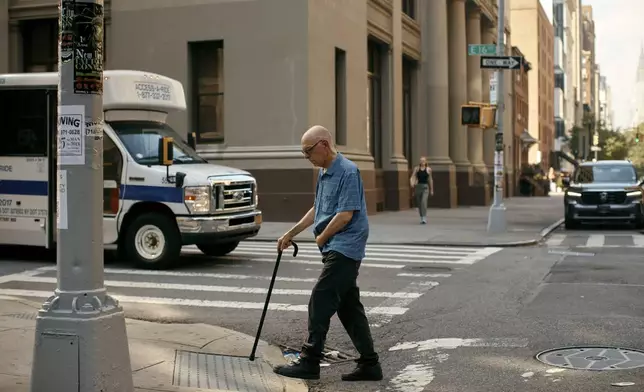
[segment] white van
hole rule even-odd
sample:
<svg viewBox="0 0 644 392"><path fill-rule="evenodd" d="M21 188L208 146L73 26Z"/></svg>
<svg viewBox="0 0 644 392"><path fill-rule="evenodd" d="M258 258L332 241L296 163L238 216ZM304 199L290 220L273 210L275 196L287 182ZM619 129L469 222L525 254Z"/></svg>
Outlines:
<svg viewBox="0 0 644 392"><path fill-rule="evenodd" d="M186 144L165 121L169 112L187 110L183 86L178 81L159 75L140 71L114 70L104 72L104 201L104 244L115 244L122 255L142 268L161 269L168 268L178 260L183 245L196 245L206 255L221 256L233 251L241 240L257 235L261 225L262 215L258 208L257 182L247 171L210 164L194 151L194 136ZM58 73L0 74L0 245L22 245L54 248L56 239L56 209L57 99ZM170 141L172 159L164 166L159 154L159 140ZM73 215L73 205L67 209Z"/></svg>

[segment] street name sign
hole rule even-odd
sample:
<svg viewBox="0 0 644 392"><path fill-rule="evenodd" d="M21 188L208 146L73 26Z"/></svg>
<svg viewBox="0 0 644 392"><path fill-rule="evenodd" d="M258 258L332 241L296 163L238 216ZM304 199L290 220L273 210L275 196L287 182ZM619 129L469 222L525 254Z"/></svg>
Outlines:
<svg viewBox="0 0 644 392"><path fill-rule="evenodd" d="M522 62L522 56L480 56L480 67L484 69L505 69L512 70L519 69Z"/></svg>
<svg viewBox="0 0 644 392"><path fill-rule="evenodd" d="M495 55L497 51L496 45L492 44L468 44L468 55L472 56L479 55Z"/></svg>

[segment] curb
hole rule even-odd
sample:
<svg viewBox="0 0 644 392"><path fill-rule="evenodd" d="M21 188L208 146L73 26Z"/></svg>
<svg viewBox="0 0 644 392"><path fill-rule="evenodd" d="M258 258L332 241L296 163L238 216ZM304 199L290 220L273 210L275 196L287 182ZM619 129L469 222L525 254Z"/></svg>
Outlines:
<svg viewBox="0 0 644 392"><path fill-rule="evenodd" d="M425 246L448 247L499 247L503 248L522 247L536 245L542 242L545 237L546 237L564 223L564 218L562 218L541 230L538 238L528 240L509 242L491 243L459 243L455 242L451 243L445 242L418 241L408 242L384 242L380 241L372 242L368 242L367 245L392 245L415 246L423 245ZM276 243L276 239L263 237L255 237L247 241L252 242ZM297 240L297 242L308 243L314 243L314 239L302 238Z"/></svg>

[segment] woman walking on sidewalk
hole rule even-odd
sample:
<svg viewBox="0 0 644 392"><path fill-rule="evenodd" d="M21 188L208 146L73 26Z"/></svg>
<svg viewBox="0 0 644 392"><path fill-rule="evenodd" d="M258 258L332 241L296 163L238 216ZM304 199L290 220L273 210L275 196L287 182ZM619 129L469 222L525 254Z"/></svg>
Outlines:
<svg viewBox="0 0 644 392"><path fill-rule="evenodd" d="M415 195L415 200L421 220L421 224L426 224L427 202L429 195L434 195L432 173L431 169L428 165L425 157L421 157L420 160L419 165L415 167L410 179L410 186Z"/></svg>

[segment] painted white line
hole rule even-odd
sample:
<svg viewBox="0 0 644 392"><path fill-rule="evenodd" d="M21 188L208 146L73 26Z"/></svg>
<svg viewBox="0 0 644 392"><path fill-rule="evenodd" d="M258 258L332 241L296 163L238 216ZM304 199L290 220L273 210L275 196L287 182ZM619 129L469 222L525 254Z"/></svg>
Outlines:
<svg viewBox="0 0 644 392"><path fill-rule="evenodd" d="M420 363L408 365L394 377L389 382L390 386L386 389L400 392L420 392L424 391L426 386L430 384L435 379L434 362L437 363L443 362L447 359L447 355L441 355L440 358L436 358L431 364L425 363Z"/></svg>
<svg viewBox="0 0 644 392"><path fill-rule="evenodd" d="M141 270L129 269L106 268L105 273L109 274L130 275L153 276L182 277L190 277L205 278L220 279L243 280L271 280L271 276L244 275L234 274L212 273L187 272L169 271ZM316 282L317 278L305 278L283 277L278 276L275 281L294 282ZM44 267L37 270L44 272L51 271L56 271L56 267Z"/></svg>
<svg viewBox="0 0 644 392"><path fill-rule="evenodd" d="M518 348L527 347L528 343L527 339L513 338L501 338L479 339L441 338L439 339L433 339L422 341L400 343L390 348L389 351L395 351L417 349L417 351L438 350L450 350L462 347L484 347L507 348Z"/></svg>
<svg viewBox="0 0 644 392"><path fill-rule="evenodd" d="M121 302L128 303L135 303L177 306L186 306L216 308L247 309L263 309L265 302L259 302L216 301L170 298L114 295L112 296ZM38 298L47 298L53 295L53 291L19 290L21 289L0 289L0 295L16 296ZM279 311L289 311L308 312L308 305L296 305L280 303L269 303L269 309ZM378 315L382 314L395 316L404 314L409 309L403 308L394 308L378 307L368 309L366 313Z"/></svg>
<svg viewBox="0 0 644 392"><path fill-rule="evenodd" d="M605 235L593 234L588 237L585 247L601 247L604 245L605 239Z"/></svg>
<svg viewBox="0 0 644 392"><path fill-rule="evenodd" d="M423 264L472 264L484 258L480 256L472 256L462 257L458 259L445 259L438 256L435 258L413 259L405 258L400 259L394 258L384 258L368 257L364 259L361 265L363 266L367 265L371 267L377 266L384 268L379 262L383 262L395 263L399 262ZM254 258L264 254L256 252L247 252L241 253L235 252L230 255L222 258L218 258L218 260L223 260L230 259L244 261L255 261L270 262L274 263L276 259L260 258ZM300 259L300 257L287 259L282 258L281 262L307 264L316 264L321 265L321 254L317 260L310 260L311 255L303 255L310 259ZM369 264L369 261L378 262Z"/></svg>
<svg viewBox="0 0 644 392"><path fill-rule="evenodd" d="M366 249L368 251L372 249L377 251L390 250L408 252L416 250L439 251L450 251L472 253L481 248L495 248L493 247L459 247L412 245L380 244L367 244ZM249 246L264 247L268 246L273 252L276 252L276 242L273 243L269 242L258 242L242 241L239 246ZM298 246L300 250L305 249L309 249L318 250L317 245L307 242L299 242Z"/></svg>
<svg viewBox="0 0 644 392"><path fill-rule="evenodd" d="M553 234L546 242L547 246L558 246L562 244L566 237L566 235L562 234Z"/></svg>
<svg viewBox="0 0 644 392"><path fill-rule="evenodd" d="M448 248L444 249L438 249L430 250L422 248L392 249L387 248L377 249L367 246L366 251L367 255L382 256L397 255L418 255L429 254L433 255L440 254L460 256L465 256L478 253L481 249L474 248L467 251L456 251ZM240 244L235 251L260 251L265 253L270 252L275 253L275 246L245 246ZM307 248L299 247L299 253L311 253L319 255L320 253L319 248Z"/></svg>
<svg viewBox="0 0 644 392"><path fill-rule="evenodd" d="M39 275L43 273L42 268L38 268L36 269L28 270L17 273L6 275L0 276L0 284L1 284L13 281L18 280L18 278L29 277ZM55 266L54 269L55 271Z"/></svg>
<svg viewBox="0 0 644 392"><path fill-rule="evenodd" d="M441 273L433 274L412 273L398 273L397 276L402 277L406 277L427 278L446 278L451 277L451 274L439 274Z"/></svg>
<svg viewBox="0 0 644 392"><path fill-rule="evenodd" d="M633 242L635 247L638 248L644 248L644 235L638 234L640 235L632 235Z"/></svg>
<svg viewBox="0 0 644 392"><path fill-rule="evenodd" d="M253 258L234 256L217 257L216 261L227 262L266 262L274 264L276 260L273 258ZM283 263L307 265L313 265L322 266L321 258L318 260L310 260L290 259L283 259L279 262ZM361 267L379 268L392 269L401 269L406 266L402 264L394 264L368 263L362 262Z"/></svg>
<svg viewBox="0 0 644 392"><path fill-rule="evenodd" d="M380 253L371 253L367 252L367 256L362 260L382 260L387 261L416 259L423 260L443 259L448 260L458 260L474 256L476 255L433 255L429 256L413 254L406 254L398 253L394 254ZM240 249L229 254L235 256L249 255L256 256L266 256L266 252ZM298 257L302 256L305 257L322 257L321 252L309 251L301 251L298 253Z"/></svg>
<svg viewBox="0 0 644 392"><path fill-rule="evenodd" d="M147 282L120 281L105 280L105 285L109 287L151 289L188 291L211 292L233 293L242 294L267 294L269 289L250 287L240 287L205 285L196 285L165 283ZM407 298L414 299L419 298L422 294L417 293L399 292L383 292L365 291L360 293L360 296L376 298ZM57 279L53 277L24 276L13 279L16 281L38 283L42 283L57 284ZM304 295L309 296L311 293L311 289L304 290L298 289L273 289L272 293L276 295Z"/></svg>
<svg viewBox="0 0 644 392"><path fill-rule="evenodd" d="M422 282L413 282L402 291L407 292L417 293L421 296L425 294L429 290L439 285L439 282L429 281ZM406 298L389 298L380 303L376 308L397 308L402 307L406 308L416 299ZM370 325L375 328L378 328L391 322L393 318L394 314L382 314L381 316L375 317L370 320Z"/></svg>
<svg viewBox="0 0 644 392"><path fill-rule="evenodd" d="M548 253L551 254L557 254L567 256L588 257L596 256L595 255L595 253L585 253L569 251L557 250L549 250Z"/></svg>

